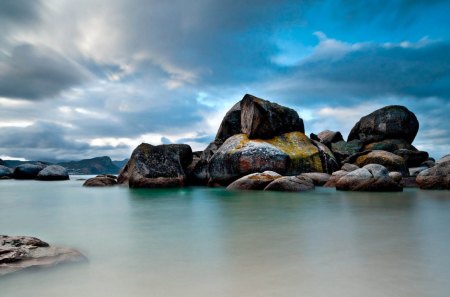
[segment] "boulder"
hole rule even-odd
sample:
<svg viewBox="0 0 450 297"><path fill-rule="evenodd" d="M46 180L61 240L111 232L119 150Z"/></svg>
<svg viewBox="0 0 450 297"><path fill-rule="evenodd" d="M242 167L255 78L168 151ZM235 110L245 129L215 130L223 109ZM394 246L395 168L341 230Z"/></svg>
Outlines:
<svg viewBox="0 0 450 297"><path fill-rule="evenodd" d="M43 241L37 238L24 236L12 236L0 235L0 276L8 274L29 268L41 268L50 267L64 263L87 261L86 257L76 250L62 247L54 247Z"/></svg>
<svg viewBox="0 0 450 297"><path fill-rule="evenodd" d="M67 180L69 179L69 175L67 170L63 167L58 165L49 165L43 169L39 172L36 178L38 180L50 181L63 180Z"/></svg>
<svg viewBox="0 0 450 297"><path fill-rule="evenodd" d="M271 171L266 171L262 173L256 173L245 176L239 179L228 185L227 190L262 190L270 183L274 180L282 177L281 175L275 172Z"/></svg>
<svg viewBox="0 0 450 297"><path fill-rule="evenodd" d="M317 147L322 164L322 171L326 173L330 173L330 174L338 169L339 167L334 155L328 147L324 144L317 141L312 140L312 143Z"/></svg>
<svg viewBox="0 0 450 297"><path fill-rule="evenodd" d="M128 162L121 171L118 178L118 183L123 184L127 184L131 188L150 188L173 187L180 187L186 185L186 175L185 171L192 162L192 151L189 145L181 144L173 144L153 146L153 145L142 143L134 150Z"/></svg>
<svg viewBox="0 0 450 297"><path fill-rule="evenodd" d="M360 153L350 157L347 161L355 164L360 167L362 167L368 164L379 164L384 166L390 171L394 171L401 172L403 176L409 176L409 171L403 158L399 156L389 152L385 151L380 151L377 150L373 151L368 151Z"/></svg>
<svg viewBox="0 0 450 297"><path fill-rule="evenodd" d="M393 152L393 153L401 157L405 160L407 167L413 167L420 166L423 162L427 161L429 156L427 152L423 151L413 150L404 149L400 149Z"/></svg>
<svg viewBox="0 0 450 297"><path fill-rule="evenodd" d="M341 170L343 170L349 172L359 169L360 168L356 165L348 163L344 163L342 167L341 166Z"/></svg>
<svg viewBox="0 0 450 297"><path fill-rule="evenodd" d="M208 164L211 158L218 149L223 143L219 140L215 140L209 144L207 148L201 153L198 159L194 161L188 166L186 170L186 174L188 177L188 183L192 185L206 185L209 179Z"/></svg>
<svg viewBox="0 0 450 297"><path fill-rule="evenodd" d="M330 179L331 175L327 173L313 172L309 172L311 173L303 173L299 176L303 176L308 178L312 180L315 186L321 186L325 185L328 181Z"/></svg>
<svg viewBox="0 0 450 297"><path fill-rule="evenodd" d="M340 178L336 183L336 189L346 191L377 191L375 192L384 191L402 191L402 187L389 176L389 172L384 166L377 164L368 164L368 165L348 173Z"/></svg>
<svg viewBox="0 0 450 297"><path fill-rule="evenodd" d="M339 141L331 144L331 150L337 161L340 165L342 163L344 159L361 151L363 147L362 141L358 140L353 140L348 142L343 141Z"/></svg>
<svg viewBox="0 0 450 297"><path fill-rule="evenodd" d="M276 191L297 192L306 191L314 189L314 185L313 181L309 178L305 176L285 176L274 180L263 189L266 191Z"/></svg>
<svg viewBox="0 0 450 297"><path fill-rule="evenodd" d="M331 148L331 144L334 143L341 141L344 141L343 137L341 133L337 131L337 132L329 130L324 130L317 135L317 137L321 143L325 144L327 147Z"/></svg>
<svg viewBox="0 0 450 297"><path fill-rule="evenodd" d="M300 118L295 110L285 107L251 95L246 94L240 103L241 113L241 132L247 134L249 139L270 139L281 134L291 132L300 132L304 133L304 127L303 120Z"/></svg>
<svg viewBox="0 0 450 297"><path fill-rule="evenodd" d="M352 129L348 137L348 141L359 139L365 144L380 141L387 139L402 139L406 141L410 144L412 143L419 129L419 123L415 115L404 106L393 105L381 108L361 118Z"/></svg>
<svg viewBox="0 0 450 297"><path fill-rule="evenodd" d="M404 149L405 149L413 151L417 151L417 149L407 141L402 139L386 139L381 141L369 143L364 145L362 151L371 150L382 150L390 152L393 152L397 150Z"/></svg>
<svg viewBox="0 0 450 297"><path fill-rule="evenodd" d="M215 138L215 141L223 143L227 139L232 136L241 133L241 102L237 102L226 114L222 121Z"/></svg>
<svg viewBox="0 0 450 297"><path fill-rule="evenodd" d="M99 175L95 177L87 179L84 183L83 186L88 187L103 187L114 186L118 184L117 179L115 176L105 175Z"/></svg>
<svg viewBox="0 0 450 297"><path fill-rule="evenodd" d="M420 164L420 166L422 166L430 168L434 166L435 166L435 160L432 158L427 158L429 159Z"/></svg>
<svg viewBox="0 0 450 297"><path fill-rule="evenodd" d="M44 164L34 164L27 163L20 165L15 168L13 173L13 177L16 179L35 179L40 171L44 169L47 166Z"/></svg>
<svg viewBox="0 0 450 297"><path fill-rule="evenodd" d="M442 158L436 162L435 166L422 171L418 174L416 178L416 182L421 189L445 189L450 190L450 155L447 155Z"/></svg>
<svg viewBox="0 0 450 297"><path fill-rule="evenodd" d="M13 171L9 168L5 166L1 165L0 166L0 178L3 179L11 178L13 175Z"/></svg>
<svg viewBox="0 0 450 297"><path fill-rule="evenodd" d="M339 170L334 172L333 172L329 179L324 185L324 187L336 187L336 184L339 179L349 173L348 171L343 170Z"/></svg>
<svg viewBox="0 0 450 297"><path fill-rule="evenodd" d="M415 177L421 172L429 168L430 167L424 166L419 166L421 167L417 167L409 168L409 175L413 177Z"/></svg>
<svg viewBox="0 0 450 297"><path fill-rule="evenodd" d="M398 172L392 171L394 172L389 172L389 177L393 180L395 181L393 182L399 183L401 182L403 177L401 173L399 172Z"/></svg>
<svg viewBox="0 0 450 297"><path fill-rule="evenodd" d="M274 171L283 175L298 175L304 172L324 172L326 168L321 160L322 157L319 150L313 142L301 132L290 132L267 140L257 139L249 139L246 134L238 134L228 138L222 146L217 151L210 160L208 166L208 170L210 178L210 184L228 185L235 180L246 175L263 171Z"/></svg>

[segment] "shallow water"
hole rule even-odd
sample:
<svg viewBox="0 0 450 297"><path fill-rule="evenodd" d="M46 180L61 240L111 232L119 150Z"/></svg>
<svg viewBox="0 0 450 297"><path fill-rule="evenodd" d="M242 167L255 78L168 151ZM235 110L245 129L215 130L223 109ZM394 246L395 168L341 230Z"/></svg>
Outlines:
<svg viewBox="0 0 450 297"><path fill-rule="evenodd" d="M52 244L76 247L88 256L90 263L67 265L50 269L20 273L0 278L0 296L68 296L153 296L158 297L219 296L346 296L396 296L450 296L450 193L445 191L426 191L407 189L402 193L350 193L321 188L305 193L228 192L222 189L196 188L169 190L130 190L126 188L82 188L82 182L73 178L70 182L0 181L0 234L36 236Z"/></svg>

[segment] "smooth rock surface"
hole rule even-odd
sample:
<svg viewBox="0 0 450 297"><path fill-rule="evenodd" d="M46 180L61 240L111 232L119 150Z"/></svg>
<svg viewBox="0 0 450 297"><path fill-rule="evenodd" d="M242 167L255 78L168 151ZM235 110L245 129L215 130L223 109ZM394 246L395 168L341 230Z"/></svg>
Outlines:
<svg viewBox="0 0 450 297"><path fill-rule="evenodd" d="M416 182L421 189L433 189L440 190L444 189L449 190L450 188L450 155L447 155L440 159L441 160L436 161L436 165L432 167L422 171L418 174L416 178Z"/></svg>
<svg viewBox="0 0 450 297"><path fill-rule="evenodd" d="M106 175L98 175L100 176L95 176L97 177L87 179L84 183L83 186L88 187L103 187L114 186L118 184L117 179L117 178L112 176Z"/></svg>
<svg viewBox="0 0 450 297"><path fill-rule="evenodd" d="M314 189L314 185L313 181L309 178L304 176L284 176L273 181L266 186L265 191L278 191L293 192L297 192L306 191Z"/></svg>
<svg viewBox="0 0 450 297"><path fill-rule="evenodd" d="M346 191L369 191L373 192L386 191L402 191L402 187L389 176L389 172L384 166L377 164L369 164L361 168L353 171L340 178L336 183L336 189Z"/></svg>
<svg viewBox="0 0 450 297"><path fill-rule="evenodd" d="M376 150L374 151L366 152L359 155L355 156L356 158L353 163L360 167L362 167L368 164L379 164L385 167L390 171L394 171L401 172L403 176L409 176L409 171L403 158L399 156L389 152L385 151L380 151Z"/></svg>
<svg viewBox="0 0 450 297"><path fill-rule="evenodd" d="M266 171L262 173L258 173L250 174L239 179L227 186L227 190L262 190L270 183L276 179L283 177L276 172L270 171Z"/></svg>
<svg viewBox="0 0 450 297"><path fill-rule="evenodd" d="M35 179L40 171L44 169L47 165L43 164L31 164L28 163L17 166L14 170L13 177L16 179Z"/></svg>
<svg viewBox="0 0 450 297"><path fill-rule="evenodd" d="M317 136L320 142L324 144L329 147L331 147L331 144L334 143L341 141L344 141L342 134L338 131L325 130L321 132L317 134Z"/></svg>
<svg viewBox="0 0 450 297"><path fill-rule="evenodd" d="M325 185L328 181L330 179L331 175L327 173L313 172L309 172L311 173L303 173L299 176L303 176L308 178L312 180L315 186L321 186Z"/></svg>
<svg viewBox="0 0 450 297"><path fill-rule="evenodd" d="M35 179L49 181L63 180L67 180L69 179L69 175L67 170L63 167L58 165L49 165L40 171Z"/></svg>

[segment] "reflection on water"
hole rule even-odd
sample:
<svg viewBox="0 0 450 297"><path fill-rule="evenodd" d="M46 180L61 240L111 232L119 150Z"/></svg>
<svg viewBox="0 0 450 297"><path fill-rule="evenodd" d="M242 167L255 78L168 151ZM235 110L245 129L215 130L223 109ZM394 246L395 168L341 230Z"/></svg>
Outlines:
<svg viewBox="0 0 450 297"><path fill-rule="evenodd" d="M328 296L447 296L450 289L450 200L448 192L411 190L400 193L348 193L320 188L313 192L301 193L231 192L220 189L198 188L170 190L130 190L125 188L93 189L81 187L82 180L64 182L0 181L0 233L15 235L23 234L37 236L52 243L80 248L89 258L90 263L65 266L53 269L21 273L0 279L0 296L157 296Z"/></svg>

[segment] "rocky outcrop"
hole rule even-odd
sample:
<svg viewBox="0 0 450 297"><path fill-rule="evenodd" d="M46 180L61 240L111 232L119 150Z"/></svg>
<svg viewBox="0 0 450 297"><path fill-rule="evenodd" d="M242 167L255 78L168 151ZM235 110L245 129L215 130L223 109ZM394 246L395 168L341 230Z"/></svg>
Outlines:
<svg viewBox="0 0 450 297"><path fill-rule="evenodd" d="M247 175L239 179L228 185L227 190L262 190L270 183L276 179L283 177L276 172L270 171L266 171L262 173L256 173Z"/></svg>
<svg viewBox="0 0 450 297"><path fill-rule="evenodd" d="M246 134L251 139L270 139L276 136L286 133L296 131L304 133L304 127L303 120L300 118L295 110L285 107L251 95L246 94L240 103L241 113L241 132Z"/></svg>
<svg viewBox="0 0 450 297"><path fill-rule="evenodd" d="M117 179L117 177L113 175L99 175L95 177L87 179L83 184L83 186L88 187L105 187L114 186L118 184Z"/></svg>
<svg viewBox="0 0 450 297"><path fill-rule="evenodd" d="M450 155L447 155L442 158L436 162L435 166L420 172L415 179L417 183L421 189L445 189L450 190Z"/></svg>
<svg viewBox="0 0 450 297"><path fill-rule="evenodd" d="M42 170L48 165L42 164L23 164L18 166L14 169L13 176L16 179L35 179L41 170Z"/></svg>
<svg viewBox="0 0 450 297"><path fill-rule="evenodd" d="M62 247L54 247L43 241L37 238L24 236L12 236L0 235L0 276L8 274L29 268L42 268L51 267L60 264L65 263L87 261L86 257L76 250Z"/></svg>
<svg viewBox="0 0 450 297"><path fill-rule="evenodd" d="M241 133L241 102L237 102L226 114L222 121L215 138L215 141L223 143L227 139L232 136Z"/></svg>
<svg viewBox="0 0 450 297"><path fill-rule="evenodd" d="M69 175L67 169L61 166L57 165L49 165L40 171L36 177L37 180L51 181L62 180L67 180L69 179Z"/></svg>
<svg viewBox="0 0 450 297"><path fill-rule="evenodd" d="M415 167L420 166L423 162L427 161L429 156L427 152L423 151L413 150L404 149L400 149L393 152L393 153L401 157L405 160L407 167Z"/></svg>
<svg viewBox="0 0 450 297"><path fill-rule="evenodd" d="M332 143L335 143L340 141L344 141L343 137L341 133L337 131L337 132L329 130L324 130L316 135L311 133L310 138L316 140L317 140L325 145L330 148Z"/></svg>
<svg viewBox="0 0 450 297"><path fill-rule="evenodd" d="M151 188L174 187L180 187L186 184L187 177L185 171L192 161L192 151L190 146L182 144L174 144L153 146L142 142L133 152L126 166L121 171L118 178L119 184L127 184L131 188Z"/></svg>
<svg viewBox="0 0 450 297"><path fill-rule="evenodd" d="M291 132L267 140L255 139L249 139L246 134L240 134L230 137L217 151L209 161L208 168L211 183L226 185L243 176L253 173L264 171L274 171L283 175L296 175L306 172L322 172L324 170L319 150L310 139L300 132Z"/></svg>
<svg viewBox="0 0 450 297"><path fill-rule="evenodd" d="M346 162L355 164L359 167L362 167L368 164L379 164L385 167L390 171L396 171L402 173L403 176L409 176L409 171L403 158L392 153L385 151L380 151L376 150L374 151L367 151L353 155L346 160Z"/></svg>
<svg viewBox="0 0 450 297"><path fill-rule="evenodd" d="M366 144L385 140L386 139L402 139L406 141L410 144L412 143L419 129L419 124L415 115L404 106L392 105L394 106L387 106L377 110L361 118L352 129L348 137L348 141L358 139Z"/></svg>
<svg viewBox="0 0 450 297"><path fill-rule="evenodd" d="M384 166L377 164L368 164L363 167L356 170L350 172L339 178L339 179L336 183L336 189L346 191L401 191L402 189L399 183L395 181L389 176L389 172Z"/></svg>
<svg viewBox="0 0 450 297"><path fill-rule="evenodd" d="M306 191L314 189L314 185L313 181L309 178L305 176L284 176L276 179L266 186L264 190L267 191L274 191L295 192L299 192Z"/></svg>
<svg viewBox="0 0 450 297"><path fill-rule="evenodd" d="M13 174L13 171L9 168L5 166L1 165L0 166L0 179L7 179L12 178Z"/></svg>

